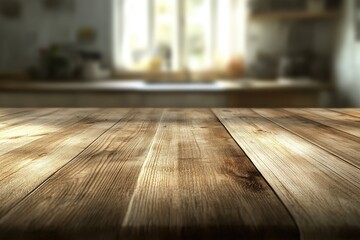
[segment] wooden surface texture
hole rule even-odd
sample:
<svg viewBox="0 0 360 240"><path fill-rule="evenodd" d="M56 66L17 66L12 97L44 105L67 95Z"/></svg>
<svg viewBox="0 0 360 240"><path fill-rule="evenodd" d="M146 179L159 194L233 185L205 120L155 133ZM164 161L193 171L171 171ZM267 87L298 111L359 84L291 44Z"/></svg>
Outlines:
<svg viewBox="0 0 360 240"><path fill-rule="evenodd" d="M0 239L229 239L359 239L360 233L360 110L356 109L0 109Z"/></svg>

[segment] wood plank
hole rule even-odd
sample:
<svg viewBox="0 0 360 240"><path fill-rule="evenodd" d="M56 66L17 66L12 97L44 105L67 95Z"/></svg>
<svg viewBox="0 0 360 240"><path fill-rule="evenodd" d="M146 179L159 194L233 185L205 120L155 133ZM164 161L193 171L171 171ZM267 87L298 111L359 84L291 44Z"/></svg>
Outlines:
<svg viewBox="0 0 360 240"><path fill-rule="evenodd" d="M354 136L314 121L308 119L296 114L282 110L256 109L255 112L299 136L300 136L318 146L335 155L349 163L359 168L360 168L360 139Z"/></svg>
<svg viewBox="0 0 360 240"><path fill-rule="evenodd" d="M17 203L58 169L63 166L82 151L98 137L116 123L128 110L98 110L89 115L80 117L74 113L71 125L65 122L62 128L59 122L59 130L50 134L35 140L23 146L10 151L0 156L0 216L2 216L12 208Z"/></svg>
<svg viewBox="0 0 360 240"><path fill-rule="evenodd" d="M11 127L16 127L20 125L24 124L28 121L33 119L37 119L48 116L55 113L60 111L60 109L55 109L45 108L43 109L29 109L14 113L6 115L0 117L0 128L1 130L5 129L9 129Z"/></svg>
<svg viewBox="0 0 360 240"><path fill-rule="evenodd" d="M323 124L339 130L355 136L360 138L360 118L346 114L325 109L285 109L288 111L302 116L303 117L319 122Z"/></svg>
<svg viewBox="0 0 360 240"><path fill-rule="evenodd" d="M214 109L215 113L233 137L269 183L294 217L300 229L302 239L326 239L357 238L360 234L360 170L320 148L295 135L248 109Z"/></svg>
<svg viewBox="0 0 360 240"><path fill-rule="evenodd" d="M21 118L26 116L28 115L35 114L39 112L46 111L52 111L55 109L40 109L30 108L18 109L7 109L1 108L0 111L0 121L4 121L13 120L17 118Z"/></svg>
<svg viewBox="0 0 360 240"><path fill-rule="evenodd" d="M9 116L0 119L0 156L10 151L30 143L35 140L45 137L64 128L76 123L81 119L92 114L92 113L98 109L37 109L35 110L23 112Z"/></svg>
<svg viewBox="0 0 360 240"><path fill-rule="evenodd" d="M0 118L0 154L5 153L17 147L11 146L23 142L27 143L60 130L65 127L79 121L80 119L90 115L95 111L100 109L76 109L44 108L39 108L37 109L27 109L23 112ZM4 147L7 142L8 146Z"/></svg>
<svg viewBox="0 0 360 240"><path fill-rule="evenodd" d="M27 110L29 109L21 109L23 108L18 109L14 108L10 109L6 108L0 108L0 118L6 116L22 112Z"/></svg>
<svg viewBox="0 0 360 240"><path fill-rule="evenodd" d="M350 109L329 109L332 111L341 113L346 114L352 116L359 117L360 119L360 109L356 108L358 109L353 108L353 109L348 108Z"/></svg>
<svg viewBox="0 0 360 240"><path fill-rule="evenodd" d="M117 236L117 228L123 226L122 236L129 234L150 238L160 232L175 236L201 236L203 232L207 232L209 238L213 238L213 233L237 233L233 236L289 237L297 237L298 232L288 212L258 172L211 112L207 110L186 111L182 110L170 110L166 112L159 126L161 110L142 110L134 116L129 116L101 137L69 164L62 169L0 220L0 229L19 231L33 230L39 232L51 229L52 233L59 231L65 234L80 234L94 231L94 237L99 232L109 238Z"/></svg>
<svg viewBox="0 0 360 240"><path fill-rule="evenodd" d="M0 130L8 129L12 127L15 127L22 124L26 122L26 120L33 119L34 119L48 115L55 112L57 110L53 109L44 109L30 110L30 109L24 111L7 115L1 116L0 119Z"/></svg>
<svg viewBox="0 0 360 240"><path fill-rule="evenodd" d="M85 239L98 239L102 237L106 239L116 238L118 229L124 217L143 163L156 133L163 111L159 109L131 110L112 128L99 138L72 161L48 179L45 183L19 204L0 220L0 233L20 235L37 238L40 233L44 234L46 239L55 235L62 239L83 237ZM119 111L116 111L120 117Z"/></svg>
<svg viewBox="0 0 360 240"><path fill-rule="evenodd" d="M123 230L132 236L148 236L166 238L218 238L233 239L258 237L277 238L282 237L293 238L298 236L297 230L290 216L282 204L250 161L222 126L210 110L179 110L166 110L160 126L156 139L144 164L123 223Z"/></svg>

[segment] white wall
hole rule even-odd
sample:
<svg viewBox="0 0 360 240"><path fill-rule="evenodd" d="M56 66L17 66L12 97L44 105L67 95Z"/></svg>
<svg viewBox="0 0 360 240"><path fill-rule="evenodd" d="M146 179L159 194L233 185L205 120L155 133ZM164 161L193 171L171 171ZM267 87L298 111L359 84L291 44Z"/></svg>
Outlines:
<svg viewBox="0 0 360 240"><path fill-rule="evenodd" d="M116 69L122 64L122 57L121 50L122 46L123 22L122 14L123 10L123 0L110 0L111 2L109 6L111 9L111 21L112 25L110 27L109 33L112 49L111 47L111 52L109 55L111 58L112 66L115 70Z"/></svg>
<svg viewBox="0 0 360 240"><path fill-rule="evenodd" d="M337 53L335 67L336 84L337 84L339 97L338 102L339 106L346 107L360 107L360 41L356 41L355 36L355 0L348 0L344 1L346 5L344 9L345 13L344 16L345 16L341 24L341 28L338 51Z"/></svg>
<svg viewBox="0 0 360 240"><path fill-rule="evenodd" d="M67 42L71 40L72 34L72 28L70 23L74 22L74 8L71 4L59 12L45 11L39 0L20 0L22 8L21 14L19 19L7 19L0 16L0 70L17 69L26 67L36 59L38 53L38 49L48 46L51 42Z"/></svg>
<svg viewBox="0 0 360 240"><path fill-rule="evenodd" d="M83 26L89 26L95 28L97 32L97 37L96 42L88 47L88 48L99 51L103 56L105 65L111 65L113 56L112 36L113 28L113 0L76 0L76 13L75 28Z"/></svg>
<svg viewBox="0 0 360 240"><path fill-rule="evenodd" d="M105 64L110 65L112 61L112 4L113 0L69 0L67 7L57 11L52 11L44 10L40 0L20 0L22 7L22 13L20 19L6 19L0 16L0 71L17 70L26 68L30 65L37 61L38 50L48 46L53 43L67 43L75 41L75 33L79 26L89 26L95 28L97 32L97 40L86 48L102 52Z"/></svg>
<svg viewBox="0 0 360 240"><path fill-rule="evenodd" d="M309 51L315 54L319 59L327 59L333 56L336 32L336 22L332 21L308 21L265 20L263 21L250 21L248 25L247 38L247 56L246 56L248 67L259 62L258 54L261 53L271 57L275 60L272 68L276 75L277 73L276 61L291 51ZM252 77L252 68L249 73Z"/></svg>

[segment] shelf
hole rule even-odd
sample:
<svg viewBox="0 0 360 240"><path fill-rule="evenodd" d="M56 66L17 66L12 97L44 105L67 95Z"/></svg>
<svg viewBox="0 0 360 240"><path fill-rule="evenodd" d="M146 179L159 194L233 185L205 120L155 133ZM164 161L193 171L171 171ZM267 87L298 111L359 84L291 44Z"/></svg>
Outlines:
<svg viewBox="0 0 360 240"><path fill-rule="evenodd" d="M335 19L340 16L340 12L338 11L330 11L318 12L296 11L282 11L280 12L258 13L250 15L250 21L256 21L277 20L307 20L326 19Z"/></svg>

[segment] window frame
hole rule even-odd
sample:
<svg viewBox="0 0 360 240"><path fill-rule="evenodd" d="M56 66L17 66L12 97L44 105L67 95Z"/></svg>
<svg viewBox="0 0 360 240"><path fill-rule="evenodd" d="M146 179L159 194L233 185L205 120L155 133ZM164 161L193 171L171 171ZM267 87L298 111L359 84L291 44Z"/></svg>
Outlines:
<svg viewBox="0 0 360 240"><path fill-rule="evenodd" d="M175 39L173 47L172 45L173 52L172 57L173 69L169 71L161 71L155 72L147 71L129 70L121 71L121 74L116 74L126 78L139 78L156 79L163 78L180 80L183 79L203 79L204 77L207 79L230 78L236 78L236 77L229 75L225 72L220 70L211 70L207 69L196 71L190 71L186 64L186 49L187 51L186 42L186 0L176 0L175 15ZM216 56L216 47L218 43L217 38L218 23L217 22L217 13L218 0L210 0L210 12L209 37L210 35L209 43L206 47L206 50L208 65L214 65ZM149 48L153 48L155 43L155 0L148 0L148 20L147 22L149 31L147 31L149 43ZM230 4L234 6L238 5L237 0L229 0ZM127 20L123 18L121 24L124 29ZM124 34L123 32L121 41L124 42ZM233 51L235 46L230 46ZM234 16L229 16L229 18L234 18ZM124 12L124 5L123 5L122 9ZM121 3L125 4L125 0ZM125 49L121 48L121 52ZM121 58L121 63L124 63Z"/></svg>

